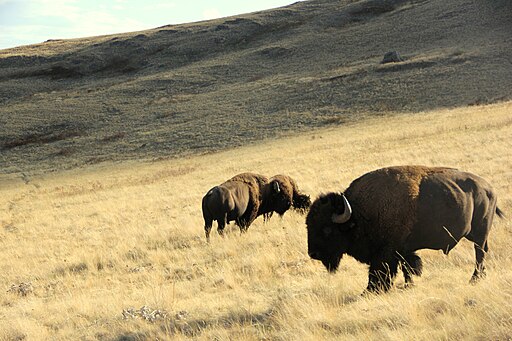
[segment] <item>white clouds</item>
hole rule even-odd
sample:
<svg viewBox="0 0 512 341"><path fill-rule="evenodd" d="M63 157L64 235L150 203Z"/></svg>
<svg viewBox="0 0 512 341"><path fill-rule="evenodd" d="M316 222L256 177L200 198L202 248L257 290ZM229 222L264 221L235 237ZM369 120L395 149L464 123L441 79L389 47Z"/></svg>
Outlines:
<svg viewBox="0 0 512 341"><path fill-rule="evenodd" d="M0 49L10 47L22 45L30 44L38 42L43 41L43 38L34 40L34 32L41 32L45 30L45 27L40 25L20 25L18 26L0 26Z"/></svg>
<svg viewBox="0 0 512 341"><path fill-rule="evenodd" d="M109 13L92 11L90 12L84 13L76 17L77 21L72 23L67 29L68 33L71 37L79 37L101 35L115 33L134 31L145 28L143 24L135 20L131 19L117 18Z"/></svg>
<svg viewBox="0 0 512 341"><path fill-rule="evenodd" d="M38 18L39 19L46 17L57 17L72 20L76 19L80 14L80 8L77 4L77 0L32 0L27 2L27 5L24 11L24 16L30 19Z"/></svg>
<svg viewBox="0 0 512 341"><path fill-rule="evenodd" d="M164 2L162 3L155 3L145 4L144 9L148 11L153 11L158 10L156 11L165 10L172 10L176 8L176 4L172 2Z"/></svg>
<svg viewBox="0 0 512 341"><path fill-rule="evenodd" d="M203 19L207 20L214 19L221 17L221 14L219 10L215 8L211 8L207 9L204 9L202 13Z"/></svg>
<svg viewBox="0 0 512 341"><path fill-rule="evenodd" d="M16 13L17 21L8 26L0 24L0 49L17 45L37 43L50 39L59 39L76 38L136 31L151 28L151 25L132 18L137 16L129 16L119 8L113 6L119 6L121 2L113 2L109 5L97 4L93 1L61 0L31 0L24 2L23 10Z"/></svg>
<svg viewBox="0 0 512 341"><path fill-rule="evenodd" d="M200 0L147 0L143 1L129 0L0 0L0 49L17 45L41 42L48 39L73 38L136 31L158 27L164 25L212 19L239 13L249 12L266 7L267 8L285 3L290 3L294 0L263 0L256 2L250 2L235 0L210 1Z"/></svg>

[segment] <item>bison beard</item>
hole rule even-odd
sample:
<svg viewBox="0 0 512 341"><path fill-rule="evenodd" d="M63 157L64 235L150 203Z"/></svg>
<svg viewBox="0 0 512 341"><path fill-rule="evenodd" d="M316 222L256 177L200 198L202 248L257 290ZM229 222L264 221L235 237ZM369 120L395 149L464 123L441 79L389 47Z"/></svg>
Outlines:
<svg viewBox="0 0 512 341"><path fill-rule="evenodd" d="M312 204L306 220L308 232L308 252L312 259L320 260L331 273L336 270L342 255L346 253L362 263L370 264L367 291L385 291L389 289L400 265L405 278L406 285L411 284L413 275L422 275L422 261L415 251L422 249L442 250L447 254L463 237L475 243L476 266L471 281L475 281L485 275L484 258L488 248L487 240L494 214L503 217L503 212L496 207L496 196L492 188L484 179L472 174L448 168L432 168L420 166L405 166L380 169L364 175L352 182L344 193L331 193L321 196Z"/></svg>

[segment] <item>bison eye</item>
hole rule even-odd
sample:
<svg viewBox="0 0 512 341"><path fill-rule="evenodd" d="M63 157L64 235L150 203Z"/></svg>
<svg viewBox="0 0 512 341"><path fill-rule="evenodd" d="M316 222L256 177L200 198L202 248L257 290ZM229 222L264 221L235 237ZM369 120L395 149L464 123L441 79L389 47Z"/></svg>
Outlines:
<svg viewBox="0 0 512 341"><path fill-rule="evenodd" d="M332 232L332 228L329 226L323 228L323 232L325 236L329 236Z"/></svg>

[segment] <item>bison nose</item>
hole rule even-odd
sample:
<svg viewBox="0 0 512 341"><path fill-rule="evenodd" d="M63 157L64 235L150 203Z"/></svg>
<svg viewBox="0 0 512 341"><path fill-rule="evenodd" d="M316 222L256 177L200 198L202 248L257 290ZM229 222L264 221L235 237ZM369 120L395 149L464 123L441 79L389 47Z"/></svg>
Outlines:
<svg viewBox="0 0 512 341"><path fill-rule="evenodd" d="M317 252L311 251L307 253L309 254L309 256L313 259L320 260L320 254Z"/></svg>

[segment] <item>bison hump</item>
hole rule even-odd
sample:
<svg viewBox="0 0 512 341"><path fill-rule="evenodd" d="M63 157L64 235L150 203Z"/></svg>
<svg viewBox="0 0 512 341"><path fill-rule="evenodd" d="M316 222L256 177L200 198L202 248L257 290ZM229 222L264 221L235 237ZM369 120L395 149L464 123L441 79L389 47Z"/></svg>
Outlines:
<svg viewBox="0 0 512 341"><path fill-rule="evenodd" d="M430 173L430 168L418 166L406 166L404 167L393 167L380 169L366 174L353 181L345 193L357 213L366 221L364 227L367 233L375 234L379 238L393 240L400 243L410 234L417 218L417 205L421 180Z"/></svg>

